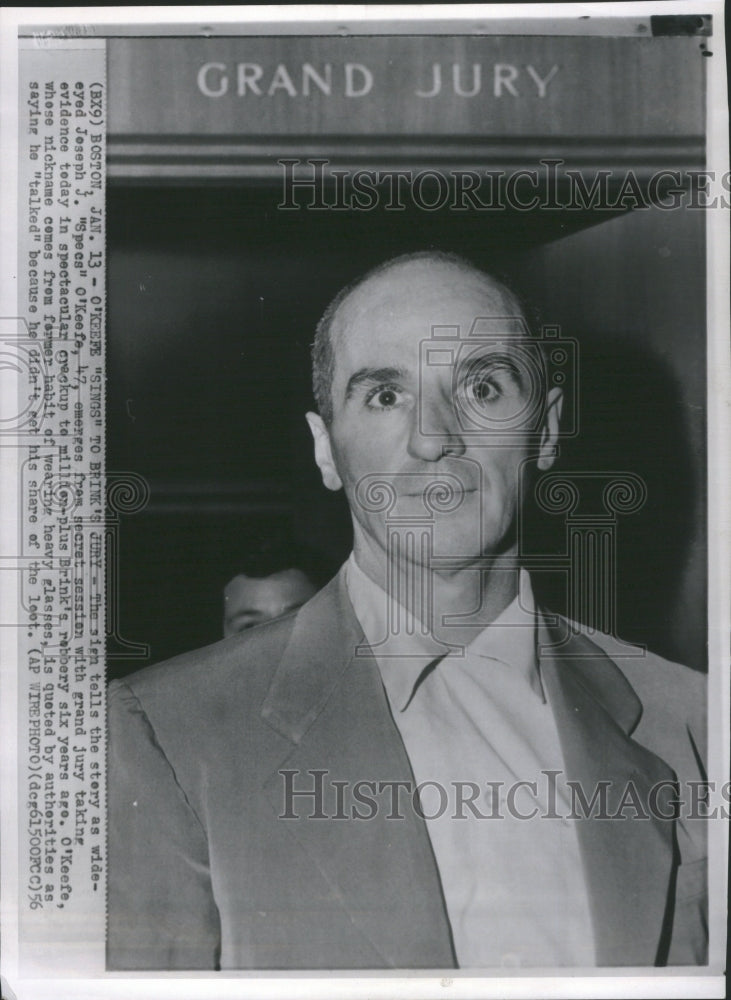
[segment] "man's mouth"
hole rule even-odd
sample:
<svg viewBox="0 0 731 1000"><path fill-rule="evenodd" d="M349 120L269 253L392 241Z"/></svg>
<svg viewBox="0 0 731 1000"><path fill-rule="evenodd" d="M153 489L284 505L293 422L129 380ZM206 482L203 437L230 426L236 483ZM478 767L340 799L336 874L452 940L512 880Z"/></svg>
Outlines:
<svg viewBox="0 0 731 1000"><path fill-rule="evenodd" d="M413 497L422 499L428 495L430 491L430 487L427 487L414 492L403 492L398 495L401 497ZM467 488L460 487L459 493L464 495L478 492L477 487Z"/></svg>

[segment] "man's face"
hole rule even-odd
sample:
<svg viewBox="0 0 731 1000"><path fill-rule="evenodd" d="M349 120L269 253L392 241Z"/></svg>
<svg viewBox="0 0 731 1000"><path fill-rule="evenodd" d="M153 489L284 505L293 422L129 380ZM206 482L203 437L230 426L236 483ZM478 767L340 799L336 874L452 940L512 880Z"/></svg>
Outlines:
<svg viewBox="0 0 731 1000"><path fill-rule="evenodd" d="M227 583L224 589L224 637L230 636L254 626L277 618L299 607L312 597L316 591L315 587L301 570L293 568L277 572L267 577L257 578L239 574Z"/></svg>
<svg viewBox="0 0 731 1000"><path fill-rule="evenodd" d="M387 547L386 517L404 524L431 517L434 555L453 557L465 565L481 555L497 553L511 547L518 508L520 470L530 456L545 468L551 465L560 403L557 389L550 394L542 433L534 421L527 427L525 417L536 410L538 387L527 362L518 306L506 290L473 273L430 261L418 261L400 265L360 286L340 307L334 322L333 420L328 428L313 414L307 415L316 441L316 456L326 487L344 487L353 517L356 555L372 566L374 558L384 567ZM435 326L459 329L458 350L441 356L441 363L428 362L426 350ZM467 337L476 319L488 317L489 337ZM439 481L446 485L441 494L433 489Z"/></svg>

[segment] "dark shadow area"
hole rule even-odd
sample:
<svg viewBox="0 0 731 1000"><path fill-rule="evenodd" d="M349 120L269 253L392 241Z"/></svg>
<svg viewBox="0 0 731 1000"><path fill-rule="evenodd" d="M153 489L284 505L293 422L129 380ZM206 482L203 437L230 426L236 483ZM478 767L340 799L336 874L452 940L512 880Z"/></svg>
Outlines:
<svg viewBox="0 0 731 1000"><path fill-rule="evenodd" d="M682 570L688 561L696 511L705 507L705 497L698 496L686 420L677 381L667 362L641 345L622 338L609 342L586 331L582 337L579 413L580 435L563 442L553 471L565 474L594 472L596 480L579 480L581 495L580 515L596 523L607 514L600 494L613 473L634 473L644 481L648 497L637 511L616 515L616 586L617 634L627 641L645 644L654 651L673 659L672 628ZM532 502L526 514L526 551L558 555L565 553L566 516L548 514ZM559 573L540 573L536 578L540 598L550 607L565 613L570 611L565 576ZM699 604L705 608L705 594L696 594ZM698 643L704 645L705 624ZM583 623L595 627L596 621L588 620ZM705 663L690 664L702 669Z"/></svg>

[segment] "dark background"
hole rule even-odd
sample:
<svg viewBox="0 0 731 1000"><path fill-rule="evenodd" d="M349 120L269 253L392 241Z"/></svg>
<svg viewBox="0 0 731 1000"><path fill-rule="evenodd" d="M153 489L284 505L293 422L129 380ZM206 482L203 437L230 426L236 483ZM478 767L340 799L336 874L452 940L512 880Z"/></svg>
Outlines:
<svg viewBox="0 0 731 1000"><path fill-rule="evenodd" d="M108 194L108 332L107 467L110 473L136 473L150 484L147 506L118 520L117 634L108 641L110 678L220 638L223 585L264 542L289 552L324 582L347 556L351 539L343 495L331 495L320 483L303 414L311 408L309 348L318 317L341 285L393 254L432 247L460 252L480 265L509 273L540 307L543 322L560 323L564 335L579 338L579 437L563 442L557 469L636 472L647 482L648 499L641 511L618 521L618 623L620 636L702 669L705 664L705 279L702 213L645 211L619 215L600 211L458 212L424 210L352 212L278 211L279 187L252 184L236 186L110 187ZM563 519L528 510L532 551L561 552L565 543ZM559 611L566 608L566 579L560 574L540 574L540 595Z"/></svg>

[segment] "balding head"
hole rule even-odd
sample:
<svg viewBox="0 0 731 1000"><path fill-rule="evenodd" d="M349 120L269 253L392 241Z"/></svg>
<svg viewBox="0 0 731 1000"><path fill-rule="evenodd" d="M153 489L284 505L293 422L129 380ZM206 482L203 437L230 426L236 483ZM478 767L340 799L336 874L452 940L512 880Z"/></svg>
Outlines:
<svg viewBox="0 0 731 1000"><path fill-rule="evenodd" d="M318 324L312 349L313 377L313 391L320 415L328 426L334 416L332 392L338 342L347 332L348 326L368 310L372 293L377 286L387 282L402 293L404 298L413 298L415 302L423 302L425 296L438 297L440 288L448 288L453 291L463 288L466 293L477 293L484 303L485 315L525 319L525 309L518 296L505 282L481 270L467 260L455 254L438 251L424 251L395 257L375 267L342 289L329 304ZM435 313L434 322L440 321Z"/></svg>

